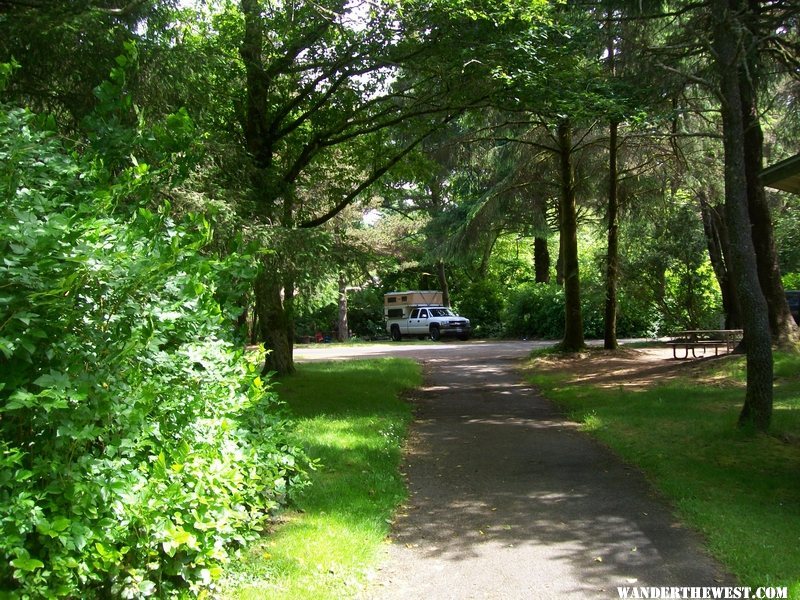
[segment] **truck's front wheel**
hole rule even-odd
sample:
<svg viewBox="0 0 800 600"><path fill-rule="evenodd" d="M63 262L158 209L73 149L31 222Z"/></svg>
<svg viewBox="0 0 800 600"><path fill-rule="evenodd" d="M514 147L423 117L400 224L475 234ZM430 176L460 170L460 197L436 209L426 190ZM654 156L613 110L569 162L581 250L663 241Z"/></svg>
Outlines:
<svg viewBox="0 0 800 600"><path fill-rule="evenodd" d="M431 325L430 330L430 336L431 340L435 341L439 341L441 337L441 334L440 329L438 325Z"/></svg>
<svg viewBox="0 0 800 600"><path fill-rule="evenodd" d="M401 341L402 337L399 326L397 325L392 325L391 330L391 337L393 341L397 342Z"/></svg>

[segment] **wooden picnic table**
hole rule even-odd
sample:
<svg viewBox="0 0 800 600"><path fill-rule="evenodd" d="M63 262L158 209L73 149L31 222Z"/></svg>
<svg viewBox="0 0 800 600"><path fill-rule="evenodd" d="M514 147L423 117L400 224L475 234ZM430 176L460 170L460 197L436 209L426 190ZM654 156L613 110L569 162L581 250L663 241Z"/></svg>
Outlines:
<svg viewBox="0 0 800 600"><path fill-rule="evenodd" d="M707 349L714 348L715 356L719 356L719 349L724 348L729 353L733 351L743 336L743 329L731 329L701 330L686 330L677 332L667 344L671 346L673 351L673 357L677 359L687 359L690 351L693 358L699 358L696 353L698 348L702 349L701 357L705 355ZM684 349L684 356L680 357L676 354L678 349Z"/></svg>

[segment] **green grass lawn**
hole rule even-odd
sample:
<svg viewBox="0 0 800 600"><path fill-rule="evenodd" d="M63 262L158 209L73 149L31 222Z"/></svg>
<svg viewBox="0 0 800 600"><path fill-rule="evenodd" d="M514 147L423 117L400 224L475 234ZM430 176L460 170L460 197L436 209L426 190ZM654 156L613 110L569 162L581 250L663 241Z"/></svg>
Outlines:
<svg viewBox="0 0 800 600"><path fill-rule="evenodd" d="M225 594L229 598L252 599L336 599L351 596L360 589L377 560L379 550L389 531L392 516L396 508L406 497L405 485L399 470L403 445L412 414L410 404L401 398L403 391L419 386L421 382L420 368L413 361L394 359L301 364L294 376L281 380L276 389L296 416L297 440L321 465L312 475L312 483L299 498L295 509L282 515L281 522L263 541L250 547L230 572Z"/></svg>
<svg viewBox="0 0 800 600"><path fill-rule="evenodd" d="M708 362L700 376L663 385L653 384L642 390L571 385L569 372L530 375L530 379L548 397L561 404L572 418L631 463L638 465L673 504L682 519L703 533L712 552L747 586L789 586L789 597L800 599L800 356L776 354L774 415L771 435L760 435L739 431L735 425L744 396L744 359L731 356ZM536 359L530 367L535 373Z"/></svg>

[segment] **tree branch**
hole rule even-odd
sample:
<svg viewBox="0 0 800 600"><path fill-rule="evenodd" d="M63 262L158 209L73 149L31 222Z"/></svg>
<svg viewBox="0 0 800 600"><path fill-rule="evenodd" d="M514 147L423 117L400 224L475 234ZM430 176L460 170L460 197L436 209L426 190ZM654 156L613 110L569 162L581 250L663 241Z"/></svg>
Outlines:
<svg viewBox="0 0 800 600"><path fill-rule="evenodd" d="M39 10L52 10L55 8L63 8L63 3L57 3L50 0L0 0L0 13L5 12L9 12L11 8L16 7ZM126 16L133 12L136 8L148 0L133 0L124 6L119 8L109 8L97 6L90 4L84 8L78 7L70 7L64 11L79 13L85 10L106 14L117 17L121 17Z"/></svg>
<svg viewBox="0 0 800 600"><path fill-rule="evenodd" d="M147 0L133 0L125 6L121 8L113 8L91 7L94 11L119 17L126 16L133 12L137 7L145 3Z"/></svg>
<svg viewBox="0 0 800 600"><path fill-rule="evenodd" d="M374 183L409 154L426 139L439 130L443 126L453 120L463 112L462 111L447 116L439 125L430 129L377 169L359 185L345 196L335 207L325 214L319 217L303 223L298 226L301 228L312 228L323 224L331 219L353 202L358 195Z"/></svg>
<svg viewBox="0 0 800 600"><path fill-rule="evenodd" d="M669 66L663 63L659 62L657 66L669 72L680 75L682 77L686 80L709 88L714 89L713 83L706 79L693 75L684 72Z"/></svg>

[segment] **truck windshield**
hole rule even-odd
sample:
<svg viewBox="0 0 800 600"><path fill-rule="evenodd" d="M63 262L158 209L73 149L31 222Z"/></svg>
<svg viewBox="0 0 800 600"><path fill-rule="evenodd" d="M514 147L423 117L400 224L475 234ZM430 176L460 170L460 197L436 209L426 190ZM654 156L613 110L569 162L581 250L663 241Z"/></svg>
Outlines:
<svg viewBox="0 0 800 600"><path fill-rule="evenodd" d="M451 310L444 308L435 308L430 310L431 316L437 317L441 317L454 316L454 314Z"/></svg>

